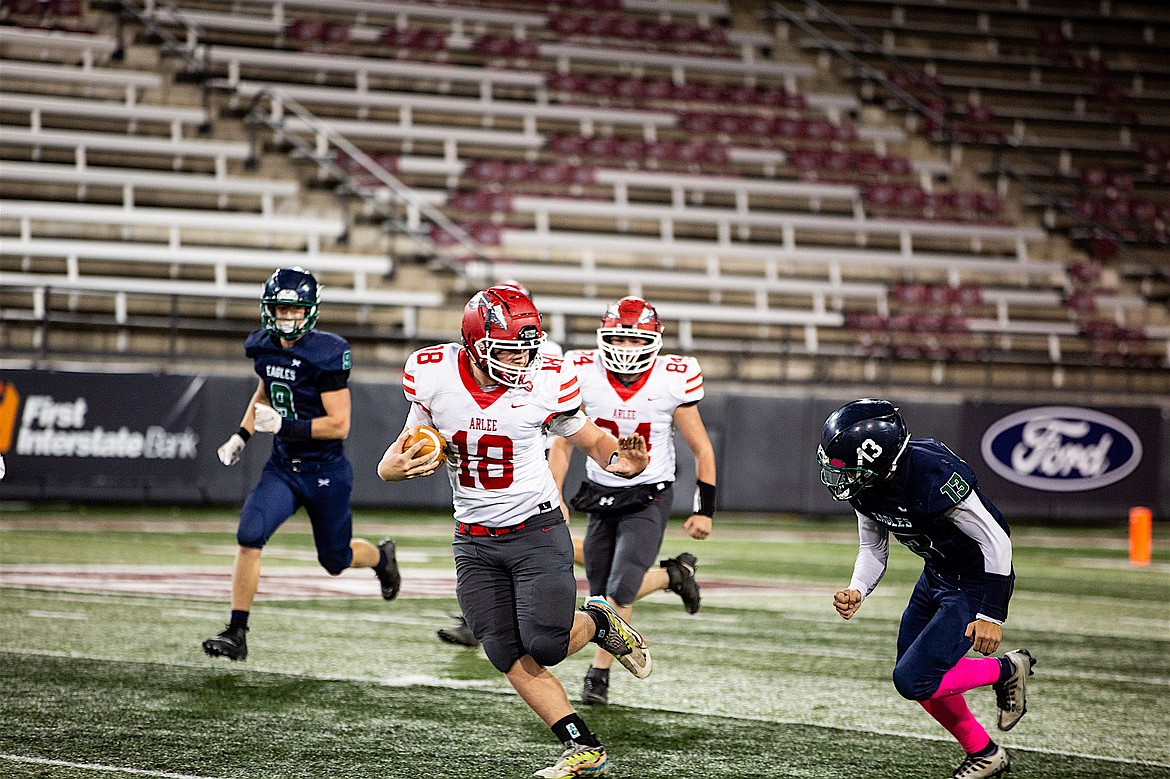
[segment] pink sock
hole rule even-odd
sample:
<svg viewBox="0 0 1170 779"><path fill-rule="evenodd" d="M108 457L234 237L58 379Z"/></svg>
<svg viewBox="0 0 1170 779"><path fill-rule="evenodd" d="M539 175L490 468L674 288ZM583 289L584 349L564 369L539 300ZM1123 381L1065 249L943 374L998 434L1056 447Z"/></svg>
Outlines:
<svg viewBox="0 0 1170 779"><path fill-rule="evenodd" d="M1000 664L998 658L963 658L949 671L945 674L936 693L931 696L931 700L935 700L961 694L977 687L993 684L998 680L1000 672Z"/></svg>
<svg viewBox="0 0 1170 779"><path fill-rule="evenodd" d="M949 732L954 736L964 751L969 754L977 752L987 747L991 739L987 732L973 716L961 694L956 694L948 697L936 698L920 701L920 705Z"/></svg>

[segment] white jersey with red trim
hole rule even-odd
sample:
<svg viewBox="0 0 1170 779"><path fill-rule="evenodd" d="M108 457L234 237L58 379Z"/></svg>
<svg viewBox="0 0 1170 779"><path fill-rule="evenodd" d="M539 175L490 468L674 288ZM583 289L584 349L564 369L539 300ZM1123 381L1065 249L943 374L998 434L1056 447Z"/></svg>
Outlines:
<svg viewBox="0 0 1170 779"><path fill-rule="evenodd" d="M673 480L675 476L675 457L673 415L679 405L696 402L704 397L702 371L695 358L664 354L659 355L653 366L627 388L604 367L598 350L571 350L565 354L565 361L576 368L581 385L582 397L587 415L600 427L619 437L639 432L648 443L649 463L643 473L630 480L608 473L591 460L586 463L587 478L600 485L619 487Z"/></svg>
<svg viewBox="0 0 1170 779"><path fill-rule="evenodd" d="M563 349L556 341L547 340L541 344L539 351L543 357L553 357L557 359L563 359ZM554 434L547 434L545 441L545 448L546 460L553 444Z"/></svg>
<svg viewBox="0 0 1170 779"><path fill-rule="evenodd" d="M447 343L416 351L406 361L402 389L412 405L406 425L427 424L436 428L448 443L447 473L452 486L455 520L494 528L516 524L534 515L559 507L559 495L545 459L545 429L555 415L576 410L580 404L579 382L572 366L554 357L545 356L530 389L499 387L485 391L473 379L466 351L460 344ZM576 414L581 423L566 434L578 431L585 418Z"/></svg>

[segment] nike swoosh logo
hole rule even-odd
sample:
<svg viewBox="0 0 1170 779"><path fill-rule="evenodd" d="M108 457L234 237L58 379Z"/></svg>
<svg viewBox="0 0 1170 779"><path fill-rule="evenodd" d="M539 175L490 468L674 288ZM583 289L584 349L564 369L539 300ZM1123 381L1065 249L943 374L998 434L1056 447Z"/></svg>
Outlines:
<svg viewBox="0 0 1170 779"><path fill-rule="evenodd" d="M528 404L522 403L512 403L511 406L513 408L520 408L525 406Z"/></svg>
<svg viewBox="0 0 1170 779"><path fill-rule="evenodd" d="M651 397L647 397L647 401L655 401L659 399L659 397L653 396L649 396Z"/></svg>
<svg viewBox="0 0 1170 779"><path fill-rule="evenodd" d="M545 527L541 528L542 533L543 532L547 532L555 528L555 526L551 526L553 527Z"/></svg>

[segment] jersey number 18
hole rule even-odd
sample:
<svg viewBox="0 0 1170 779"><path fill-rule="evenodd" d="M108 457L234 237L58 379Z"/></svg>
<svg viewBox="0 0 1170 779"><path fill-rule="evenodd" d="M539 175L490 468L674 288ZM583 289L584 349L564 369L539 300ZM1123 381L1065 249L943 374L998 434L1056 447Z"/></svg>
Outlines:
<svg viewBox="0 0 1170 779"><path fill-rule="evenodd" d="M458 453L459 457L458 482L463 487L476 487L478 478L478 486L488 490L503 489L512 485L514 468L512 460L514 450L513 441L506 436L494 434L482 434L475 443L475 450L473 454L468 439L468 431L459 431L452 436L451 443ZM471 467L472 458L477 460L474 474ZM493 452L499 450L499 457L493 457Z"/></svg>

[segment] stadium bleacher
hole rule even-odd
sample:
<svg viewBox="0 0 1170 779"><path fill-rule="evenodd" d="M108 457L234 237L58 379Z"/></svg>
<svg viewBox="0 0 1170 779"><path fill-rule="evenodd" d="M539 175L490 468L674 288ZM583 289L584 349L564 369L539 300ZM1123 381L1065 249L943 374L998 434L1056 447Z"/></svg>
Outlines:
<svg viewBox="0 0 1170 779"><path fill-rule="evenodd" d="M535 1L469 5L338 0L323 13L316 2L183 1L140 10L198 54L209 70L194 79L131 23L129 43L113 39L105 16L80 12L65 32L21 27L18 14L0 29L0 150L0 273L6 337L14 351L44 355L43 331L66 295L53 346L107 331L125 355L156 350L175 298L213 299L203 353L231 353L254 315L242 303L246 286L280 263L319 269L338 304L336 327L352 338L364 359L391 365L421 340L450 337L467 292L490 281L519 277L532 288L555 337L569 345L589 344L597 315L615 294L647 294L675 328L667 343L704 356L709 379L865 380L881 362L909 382L1035 385L1028 366L1064 387L1099 386L1108 373L1122 389L1167 385L1170 329L1157 273L1133 279L1132 264L1098 256L1110 241L1085 228L1086 220L1161 256L1167 229L1164 68L1153 54L1170 22L1102 16L1097 8L1029 11L995 4L853 0L823 4L881 42L878 50L844 38L823 14L799 4L822 37L754 26L724 4L612 2L590 16ZM922 78L900 83L948 117L936 127L826 53L833 38L861 57L920 69ZM393 230L362 212L351 232L337 187L396 212ZM1074 214L1018 184L1009 163L1071 202ZM420 212L420 203L439 209L474 240L470 245ZM376 176L334 142L341 135L381 167ZM982 69L977 54L992 47L1006 55L999 71ZM182 314L184 337L197 338L200 315L193 305ZM384 186L390 175L414 194L407 204ZM285 109L293 102L312 110L312 123ZM963 45L933 43L952 28Z"/></svg>

